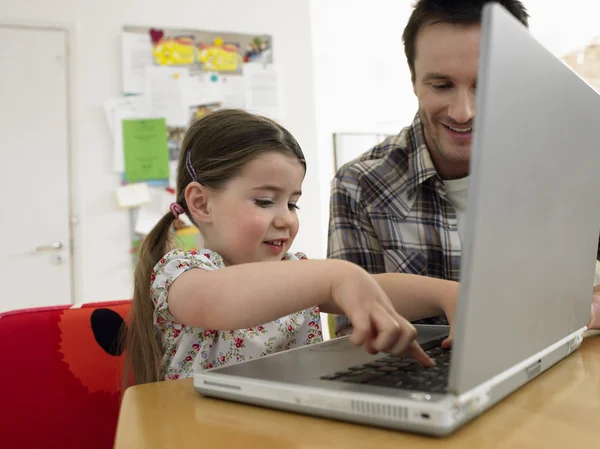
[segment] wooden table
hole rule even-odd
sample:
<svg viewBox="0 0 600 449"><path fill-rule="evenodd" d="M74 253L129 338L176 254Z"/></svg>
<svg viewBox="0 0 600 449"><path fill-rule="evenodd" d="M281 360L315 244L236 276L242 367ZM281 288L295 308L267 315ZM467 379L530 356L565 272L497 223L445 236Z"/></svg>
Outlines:
<svg viewBox="0 0 600 449"><path fill-rule="evenodd" d="M120 413L115 449L192 448L320 448L335 449L362 448L478 448L585 448L600 447L600 336L592 336L585 339L580 350L513 394L449 437L439 439L300 415L201 397L194 392L191 379L163 382L132 387L125 394Z"/></svg>

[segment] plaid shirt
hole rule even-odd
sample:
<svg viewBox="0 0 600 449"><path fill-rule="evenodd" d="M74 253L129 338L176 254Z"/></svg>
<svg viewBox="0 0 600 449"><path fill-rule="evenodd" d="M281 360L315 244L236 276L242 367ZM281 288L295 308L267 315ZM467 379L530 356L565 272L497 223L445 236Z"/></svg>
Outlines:
<svg viewBox="0 0 600 449"><path fill-rule="evenodd" d="M411 126L401 130L399 135L390 137L360 157L343 166L337 173L332 184L327 258L343 259L357 264L371 273L397 272L421 275L459 281L461 247L455 210L447 198L445 186L434 167L426 143L421 122L417 114ZM336 320L336 332L339 336L342 331L350 328L350 322L346 317L338 316ZM447 323L444 316L418 322L431 323Z"/></svg>

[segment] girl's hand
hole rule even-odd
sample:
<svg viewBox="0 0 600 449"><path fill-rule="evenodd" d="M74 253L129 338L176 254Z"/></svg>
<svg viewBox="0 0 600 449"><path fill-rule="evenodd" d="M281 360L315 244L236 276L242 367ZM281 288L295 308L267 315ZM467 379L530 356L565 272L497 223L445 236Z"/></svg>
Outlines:
<svg viewBox="0 0 600 449"><path fill-rule="evenodd" d="M385 292L371 275L356 265L349 263L345 263L341 268L334 273L334 281L332 285L332 299L344 312L353 324L353 332L350 337L350 341L357 346L362 345L370 353L384 352L396 355L408 355L427 367L435 364L418 344L415 339L417 334L416 330L412 324L396 312Z"/></svg>

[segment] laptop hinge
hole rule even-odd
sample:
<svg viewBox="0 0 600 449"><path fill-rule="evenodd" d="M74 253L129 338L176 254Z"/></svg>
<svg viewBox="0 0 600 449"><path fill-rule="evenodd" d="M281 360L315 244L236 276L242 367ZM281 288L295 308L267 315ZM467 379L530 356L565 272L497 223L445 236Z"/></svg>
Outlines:
<svg viewBox="0 0 600 449"><path fill-rule="evenodd" d="M486 408L491 399L491 393L493 388L520 372L525 372L528 380L538 375L541 371L542 365L541 361L545 357L562 346L567 346L568 355L576 350L581 344L583 340L583 335L587 328L584 327L515 365L465 393L461 395L457 394L454 405L458 410L470 413L477 412Z"/></svg>

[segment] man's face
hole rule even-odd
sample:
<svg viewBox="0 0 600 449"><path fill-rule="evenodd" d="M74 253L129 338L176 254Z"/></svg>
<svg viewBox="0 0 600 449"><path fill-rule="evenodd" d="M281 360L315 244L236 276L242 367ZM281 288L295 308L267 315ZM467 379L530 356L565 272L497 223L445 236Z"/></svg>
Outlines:
<svg viewBox="0 0 600 449"><path fill-rule="evenodd" d="M468 174L475 110L475 92L477 80L480 32L480 25L457 25L445 23L438 23L421 28L416 39L416 57L414 63L414 91L418 98L419 106L419 114L423 124L427 145L436 168L443 179L451 179L463 177Z"/></svg>

